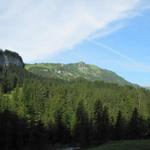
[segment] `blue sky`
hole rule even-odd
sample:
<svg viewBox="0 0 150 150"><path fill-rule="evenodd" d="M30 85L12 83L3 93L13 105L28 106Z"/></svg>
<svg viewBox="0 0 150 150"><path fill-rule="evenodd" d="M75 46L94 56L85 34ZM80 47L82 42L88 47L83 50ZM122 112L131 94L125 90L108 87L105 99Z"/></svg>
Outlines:
<svg viewBox="0 0 150 150"><path fill-rule="evenodd" d="M150 0L91 0L41 0L28 0L24 1L16 0L0 0L0 47L4 49L11 49L20 53L23 57L26 63L43 62L53 62L68 63L80 61L84 61L87 63L98 65L99 67L109 69L119 74L129 81L145 86L150 85L150 16Z"/></svg>

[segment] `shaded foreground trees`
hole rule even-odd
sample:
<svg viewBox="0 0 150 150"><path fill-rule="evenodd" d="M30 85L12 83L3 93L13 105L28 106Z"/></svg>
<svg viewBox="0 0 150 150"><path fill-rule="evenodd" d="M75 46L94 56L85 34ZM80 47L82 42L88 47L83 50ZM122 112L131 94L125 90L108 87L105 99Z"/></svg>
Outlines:
<svg viewBox="0 0 150 150"><path fill-rule="evenodd" d="M91 144L101 144L106 142L110 140L134 139L149 138L149 129L148 122L144 121L139 116L137 109L134 110L130 120L126 122L123 117L121 111L119 111L117 119L115 124L112 123L108 114L108 109L102 105L101 101L96 101L94 109L94 115L91 120L85 110L84 106L81 101L77 107L75 115L75 123L73 129L67 127L63 121L62 122L61 113L58 112L56 115L56 119L55 124L51 124L46 128L40 121L35 124L32 124L23 119L19 118L18 116L11 112L7 110L0 114L0 149L5 150L21 150L25 148L31 150L29 149L36 150L40 150L49 148L58 143L63 144L74 145L83 147L87 146Z"/></svg>

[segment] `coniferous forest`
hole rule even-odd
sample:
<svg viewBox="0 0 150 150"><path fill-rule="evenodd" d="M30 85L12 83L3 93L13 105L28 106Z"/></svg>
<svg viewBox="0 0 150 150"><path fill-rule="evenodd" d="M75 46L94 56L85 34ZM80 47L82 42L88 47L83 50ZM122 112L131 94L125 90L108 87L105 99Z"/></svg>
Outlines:
<svg viewBox="0 0 150 150"><path fill-rule="evenodd" d="M20 68L15 66L8 66L10 67L0 69L0 145L0 149L5 150L45 150L54 149L56 144L80 147L86 147L99 144L102 144L112 140L137 139L146 139L150 138L150 92L142 88L128 85L124 86L120 86L116 84L106 83L98 81L89 81L81 78L71 81L49 78L49 79L40 77L28 72L24 68Z"/></svg>
<svg viewBox="0 0 150 150"><path fill-rule="evenodd" d="M150 150L150 0L0 0L0 150Z"/></svg>

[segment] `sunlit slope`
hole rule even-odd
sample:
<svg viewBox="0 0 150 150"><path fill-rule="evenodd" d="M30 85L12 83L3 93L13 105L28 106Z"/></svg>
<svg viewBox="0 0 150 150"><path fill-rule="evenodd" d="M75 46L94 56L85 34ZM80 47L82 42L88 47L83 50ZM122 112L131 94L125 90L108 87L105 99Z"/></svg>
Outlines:
<svg viewBox="0 0 150 150"><path fill-rule="evenodd" d="M53 78L57 78L65 80L70 80L78 78L83 78L91 81L95 81L97 80L112 83L116 83L120 85L128 85L132 83L130 83L115 73L111 71L103 69L100 68L94 65L86 64L83 62L77 62L79 63L65 64L55 64L51 63L41 64L27 64L26 67L27 70L35 74L39 75L43 77Z"/></svg>

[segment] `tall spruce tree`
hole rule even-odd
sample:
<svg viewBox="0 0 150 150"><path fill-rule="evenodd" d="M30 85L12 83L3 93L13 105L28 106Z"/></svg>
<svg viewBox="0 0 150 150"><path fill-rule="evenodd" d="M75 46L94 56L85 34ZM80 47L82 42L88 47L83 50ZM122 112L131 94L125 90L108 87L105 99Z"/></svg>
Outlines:
<svg viewBox="0 0 150 150"><path fill-rule="evenodd" d="M143 135L145 132L144 120L141 118L138 112L137 108L135 108L132 114L132 116L129 123L129 137L132 139L138 139L143 137Z"/></svg>
<svg viewBox="0 0 150 150"><path fill-rule="evenodd" d="M102 134L102 124L103 110L103 106L101 101L99 100L97 100L94 105L94 109L93 120L93 140L97 143L101 143L103 139Z"/></svg>
<svg viewBox="0 0 150 150"><path fill-rule="evenodd" d="M71 139L69 138L71 138L70 134L70 130L69 129L66 125L62 117L62 111L61 110L57 110L55 113L55 141L58 142L65 144L69 142Z"/></svg>
<svg viewBox="0 0 150 150"><path fill-rule="evenodd" d="M120 111L119 110L118 114L115 126L115 139L120 140L125 138L126 130L125 126L126 126L125 118L122 116L122 112Z"/></svg>
<svg viewBox="0 0 150 150"><path fill-rule="evenodd" d="M108 108L106 107L104 107L102 118L102 134L101 132L102 136L102 142L106 142L110 139L111 133L110 134L111 130L110 132L111 123L110 122Z"/></svg>
<svg viewBox="0 0 150 150"><path fill-rule="evenodd" d="M89 132L90 132L89 125L89 121L87 113L85 110L84 106L82 102L79 102L79 103L76 110L76 119L74 127L73 136L74 141L82 146L85 146L89 144L89 138L90 140L89 135L90 137Z"/></svg>

